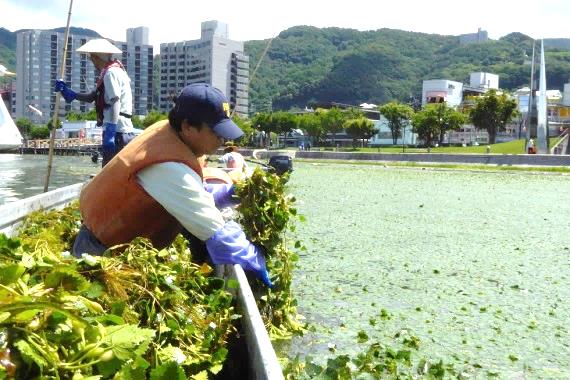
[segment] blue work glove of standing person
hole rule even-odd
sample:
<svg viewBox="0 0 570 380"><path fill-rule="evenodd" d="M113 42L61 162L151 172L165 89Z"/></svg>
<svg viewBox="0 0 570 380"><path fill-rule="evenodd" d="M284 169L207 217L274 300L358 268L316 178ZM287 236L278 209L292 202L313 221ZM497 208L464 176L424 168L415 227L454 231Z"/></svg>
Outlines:
<svg viewBox="0 0 570 380"><path fill-rule="evenodd" d="M239 204L239 198L235 197L235 188L233 184L213 184L205 183L204 187L206 191L212 194L216 207L220 209L223 208L233 206Z"/></svg>
<svg viewBox="0 0 570 380"><path fill-rule="evenodd" d="M62 79L58 79L55 83L55 91L61 93L67 103L69 103L76 99L77 95L74 91L69 88Z"/></svg>
<svg viewBox="0 0 570 380"><path fill-rule="evenodd" d="M117 124L106 122L104 123L103 137L102 146L104 150L109 151L111 152L115 150L115 139Z"/></svg>
<svg viewBox="0 0 570 380"><path fill-rule="evenodd" d="M207 250L214 264L240 264L244 270L253 271L258 278L268 287L272 289L273 285L269 277L263 254L260 249L251 243L246 237L242 229L237 223L230 221L222 227L210 238L205 242Z"/></svg>

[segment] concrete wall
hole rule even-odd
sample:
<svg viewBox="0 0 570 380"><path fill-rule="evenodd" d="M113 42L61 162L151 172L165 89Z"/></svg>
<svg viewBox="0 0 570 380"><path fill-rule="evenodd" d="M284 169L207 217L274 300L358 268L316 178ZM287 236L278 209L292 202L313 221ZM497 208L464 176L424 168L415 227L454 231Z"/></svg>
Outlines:
<svg viewBox="0 0 570 380"><path fill-rule="evenodd" d="M271 156L278 154L286 154L294 156L294 158L307 159L356 160L367 161L408 162L447 163L484 164L507 166L525 165L528 166L570 166L570 155L504 154L452 154L430 153L362 153L319 151L257 151L256 156L261 160L267 159ZM251 156L252 150L240 149L241 153L247 156Z"/></svg>

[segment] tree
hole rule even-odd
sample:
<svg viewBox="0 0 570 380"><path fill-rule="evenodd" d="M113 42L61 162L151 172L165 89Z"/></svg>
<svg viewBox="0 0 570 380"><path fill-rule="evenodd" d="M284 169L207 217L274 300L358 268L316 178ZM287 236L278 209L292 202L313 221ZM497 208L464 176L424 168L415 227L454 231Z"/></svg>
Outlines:
<svg viewBox="0 0 570 380"><path fill-rule="evenodd" d="M270 139L270 134L272 131L273 126L272 125L272 117L271 113L259 112L252 117L251 121L253 128L263 133L264 140L260 141L260 146L268 146Z"/></svg>
<svg viewBox="0 0 570 380"><path fill-rule="evenodd" d="M390 128L394 145L398 144L397 143L397 139L401 136L401 131L407 124L412 117L414 113L413 108L407 105L396 102L391 102L379 107L380 113L387 119L389 128Z"/></svg>
<svg viewBox="0 0 570 380"><path fill-rule="evenodd" d="M69 111L66 115L65 117L67 121L71 122L76 121L78 121L89 120L85 118L86 114L73 111Z"/></svg>
<svg viewBox="0 0 570 380"><path fill-rule="evenodd" d="M298 124L300 129L304 131L313 141L317 143L321 140L324 133L324 129L320 119L315 113L306 113L298 116Z"/></svg>
<svg viewBox="0 0 570 380"><path fill-rule="evenodd" d="M236 124L244 133L244 135L238 140L240 140L240 144L243 145L248 143L253 140L253 137L255 133L255 129L252 126L252 122L249 120L243 119L241 118L236 114L233 115L232 119Z"/></svg>
<svg viewBox="0 0 570 380"><path fill-rule="evenodd" d="M440 122L438 116L437 110L434 106L436 105L429 104L422 110L414 114L412 118L412 124L415 132L418 134L419 138L425 142L426 146L431 146L434 139L438 134L440 129Z"/></svg>
<svg viewBox="0 0 570 380"><path fill-rule="evenodd" d="M31 129L29 136L30 139L48 139L50 136L50 128L47 126L33 126Z"/></svg>
<svg viewBox="0 0 570 380"><path fill-rule="evenodd" d="M344 122L343 127L348 135L353 139L353 147L356 147L358 138L362 140L362 147L364 144L364 140L368 139L378 131L374 128L374 123L365 117L361 117L356 119L349 119Z"/></svg>
<svg viewBox="0 0 570 380"><path fill-rule="evenodd" d="M318 111L325 133L331 133L333 136L332 142L334 147L335 141L336 133L342 131L345 117L342 111L338 107L334 107L328 110L319 109Z"/></svg>
<svg viewBox="0 0 570 380"><path fill-rule="evenodd" d="M34 124L30 119L23 117L18 119L17 119L15 123L20 132L25 138L29 138L30 136L31 131L35 125Z"/></svg>
<svg viewBox="0 0 570 380"><path fill-rule="evenodd" d="M296 116L288 112L279 111L272 114L272 123L274 124L274 128L277 133L283 133L287 134L298 127L298 121Z"/></svg>
<svg viewBox="0 0 570 380"><path fill-rule="evenodd" d="M488 132L490 144L494 144L496 140L496 134L500 131L505 130L506 124L518 114L516 100L510 98L504 93L499 95L496 90L490 90L483 96L477 99L475 105L470 112L470 118L473 125Z"/></svg>
<svg viewBox="0 0 570 380"><path fill-rule="evenodd" d="M146 116L142 121L143 130L144 129L145 129L151 125L158 121L167 119L168 118L167 114L152 110Z"/></svg>
<svg viewBox="0 0 570 380"><path fill-rule="evenodd" d="M430 105L435 113L435 118L437 122L437 126L439 135L439 145L443 144L445 135L449 131L456 130L466 123L468 119L466 115L447 105L447 103L436 103L438 104Z"/></svg>

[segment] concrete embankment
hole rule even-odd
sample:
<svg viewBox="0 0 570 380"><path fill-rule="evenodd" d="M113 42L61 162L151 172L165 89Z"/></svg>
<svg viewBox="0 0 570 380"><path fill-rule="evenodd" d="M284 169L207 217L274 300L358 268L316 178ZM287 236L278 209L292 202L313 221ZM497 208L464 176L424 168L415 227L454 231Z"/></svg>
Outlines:
<svg viewBox="0 0 570 380"><path fill-rule="evenodd" d="M477 164L484 164L506 166L570 166L570 155L506 154L456 154L434 153L366 153L344 152L318 151L276 151L256 150L255 156L259 159L266 159L271 156L278 154L287 154L295 157L293 158L323 160L349 160L370 161L434 163ZM242 149L241 151L244 155L251 156L254 150Z"/></svg>

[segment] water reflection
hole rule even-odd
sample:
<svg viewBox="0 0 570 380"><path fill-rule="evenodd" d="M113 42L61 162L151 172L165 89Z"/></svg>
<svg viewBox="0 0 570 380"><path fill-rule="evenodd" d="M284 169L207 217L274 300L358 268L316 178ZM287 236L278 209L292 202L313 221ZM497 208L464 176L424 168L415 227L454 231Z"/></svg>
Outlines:
<svg viewBox="0 0 570 380"><path fill-rule="evenodd" d="M48 161L48 156L40 155L0 154L0 205L35 195L43 192L46 177ZM87 180L91 174L97 173L100 169L100 165L92 163L89 157L63 156L54 156L51 170L49 190L51 190Z"/></svg>

